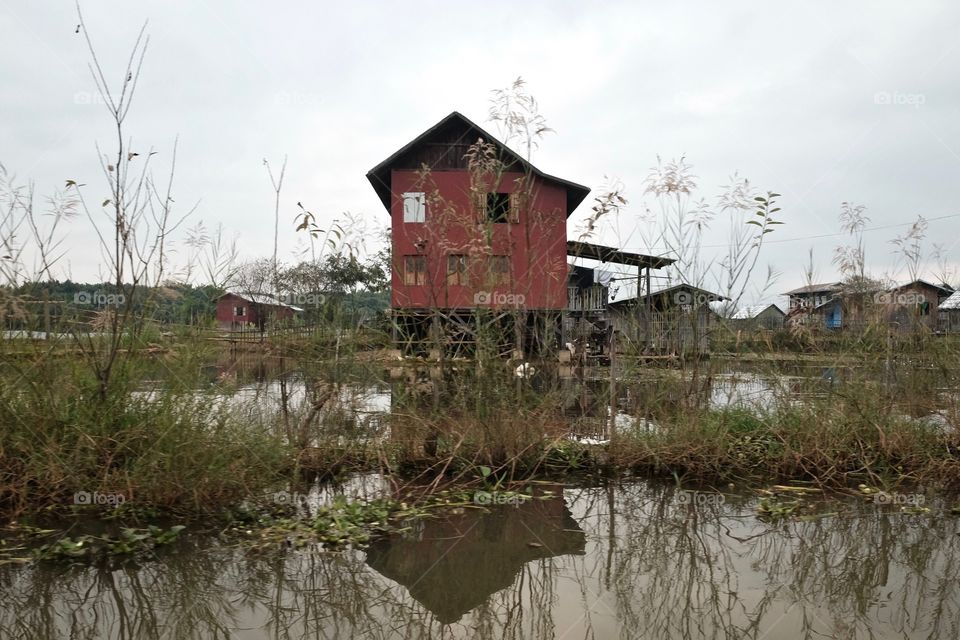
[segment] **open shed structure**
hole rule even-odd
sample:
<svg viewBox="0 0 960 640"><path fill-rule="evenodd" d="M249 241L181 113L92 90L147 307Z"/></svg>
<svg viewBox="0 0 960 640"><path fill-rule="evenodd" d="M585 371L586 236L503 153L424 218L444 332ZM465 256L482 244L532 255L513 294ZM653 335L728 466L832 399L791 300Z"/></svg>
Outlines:
<svg viewBox="0 0 960 640"><path fill-rule="evenodd" d="M682 283L650 288L649 280L646 289L640 291L640 296L619 299L611 302L611 321L618 332L647 353L682 355L701 354L708 351L709 335L718 326L718 316L710 306L714 303L728 300L723 295L688 284Z"/></svg>
<svg viewBox="0 0 960 640"><path fill-rule="evenodd" d="M608 284L600 285L595 278L572 278L568 291L568 308L564 324L565 341L585 341L592 344L603 344L610 330L615 327L614 316L615 312L610 301ZM636 268L636 290L650 291L651 286L651 271L661 269L674 263L675 259L627 251L608 246L579 241L567 241L567 257L589 260L601 263ZM647 327L644 334L647 346L653 344L653 328L648 321L653 317L653 299L632 310L638 327ZM620 274L616 280L622 281L630 277ZM574 273L583 267L574 267Z"/></svg>

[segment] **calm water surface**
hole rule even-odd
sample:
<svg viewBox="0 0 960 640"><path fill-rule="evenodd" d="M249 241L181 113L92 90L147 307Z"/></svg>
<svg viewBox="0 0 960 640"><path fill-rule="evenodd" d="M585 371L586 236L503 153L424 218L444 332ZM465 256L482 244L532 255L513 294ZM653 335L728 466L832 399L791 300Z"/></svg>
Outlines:
<svg viewBox="0 0 960 640"><path fill-rule="evenodd" d="M316 549L251 552L225 544L212 536L189 536L152 560L113 567L68 567L44 564L0 567L0 638L237 638L746 638L771 640L801 638L960 638L960 519L943 515L943 505L932 499L930 515L907 515L895 507L849 501L839 504L839 515L807 522L765 523L755 517L755 500L748 496L682 493L661 485L639 482L610 487L565 487L558 499L476 509L414 524L406 534L374 543L369 549L327 552Z"/></svg>
<svg viewBox="0 0 960 640"><path fill-rule="evenodd" d="M410 530L361 550L277 549L255 553L211 535L187 535L148 561L97 567L42 564L0 566L0 639L381 638L650 638L847 639L960 638L960 518L945 515L945 504L928 495L930 514L910 515L893 506L847 500L829 508L838 515L815 520L770 524L757 519L755 496L687 493L656 483L638 481L607 487L565 487L556 499L465 511L411 524ZM768 407L778 400L792 402L829 393L839 372L817 369L776 375L746 371L723 372L712 379L707 395L710 405ZM305 382L295 374L281 387L274 370L264 365L251 371L232 363L211 368L211 381L231 388L222 400L258 411L251 420L273 421L284 396L294 405L307 402ZM369 438L387 437L389 412L396 399L387 380L345 385L337 404ZM316 489L307 499L306 506L329 500L333 494L376 495L386 489L377 477L357 477L345 487ZM620 403L633 415L642 415L646 394L640 386L626 389ZM605 421L606 401L590 404Z"/></svg>

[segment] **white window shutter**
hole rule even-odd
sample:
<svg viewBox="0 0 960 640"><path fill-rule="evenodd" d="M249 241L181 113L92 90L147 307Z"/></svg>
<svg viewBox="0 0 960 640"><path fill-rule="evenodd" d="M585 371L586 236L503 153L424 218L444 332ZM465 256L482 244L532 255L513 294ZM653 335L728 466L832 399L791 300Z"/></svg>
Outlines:
<svg viewBox="0 0 960 640"><path fill-rule="evenodd" d="M425 193L421 192L407 192L403 194L403 221L406 223L421 223L425 222Z"/></svg>

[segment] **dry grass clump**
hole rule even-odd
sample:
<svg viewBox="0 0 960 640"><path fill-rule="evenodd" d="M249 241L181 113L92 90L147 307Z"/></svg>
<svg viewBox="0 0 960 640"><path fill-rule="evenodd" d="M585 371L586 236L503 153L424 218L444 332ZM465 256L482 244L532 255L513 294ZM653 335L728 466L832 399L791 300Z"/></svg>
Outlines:
<svg viewBox="0 0 960 640"><path fill-rule="evenodd" d="M946 486L960 484L960 441L955 433L944 432L933 425L892 411L877 395L834 396L828 401L785 405L766 411L741 409L707 410L680 415L662 425L653 433L624 437L610 453L613 464L619 468L632 468L656 474L670 474L712 480L742 480L799 479L816 481L824 485L842 486L866 479L880 483L907 481Z"/></svg>

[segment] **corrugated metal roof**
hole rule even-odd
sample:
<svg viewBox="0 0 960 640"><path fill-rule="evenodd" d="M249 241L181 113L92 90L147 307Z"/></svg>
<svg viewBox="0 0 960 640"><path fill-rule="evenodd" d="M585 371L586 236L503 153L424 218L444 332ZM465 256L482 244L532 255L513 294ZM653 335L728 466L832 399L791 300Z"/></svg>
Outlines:
<svg viewBox="0 0 960 640"><path fill-rule="evenodd" d="M796 295L805 293L828 292L836 292L842 290L842 283L838 282L833 283L811 284L787 292L783 295Z"/></svg>
<svg viewBox="0 0 960 640"><path fill-rule="evenodd" d="M228 291L221 296L221 298L227 295L232 295L252 303L273 306L287 307L295 311L303 311L302 308L287 304L272 296L267 294L250 292L240 292Z"/></svg>
<svg viewBox="0 0 960 640"><path fill-rule="evenodd" d="M945 300L939 304L939 310L955 310L960 309L960 291L959 291L952 294Z"/></svg>
<svg viewBox="0 0 960 640"><path fill-rule="evenodd" d="M567 244L567 256L620 264L659 269L674 263L675 259L666 257L649 255L622 250L607 246L585 242L569 240Z"/></svg>
<svg viewBox="0 0 960 640"><path fill-rule="evenodd" d="M655 283L652 288L651 297L657 297L673 291L687 290L703 296L710 302L723 301L727 300L726 296L697 287L683 283L677 284L670 284L663 286L657 286ZM620 295L618 290L615 300L611 300L610 305L627 304L637 301L636 286L632 285L628 287L624 287L625 291L625 295ZM647 294L640 296L640 300L646 299Z"/></svg>

